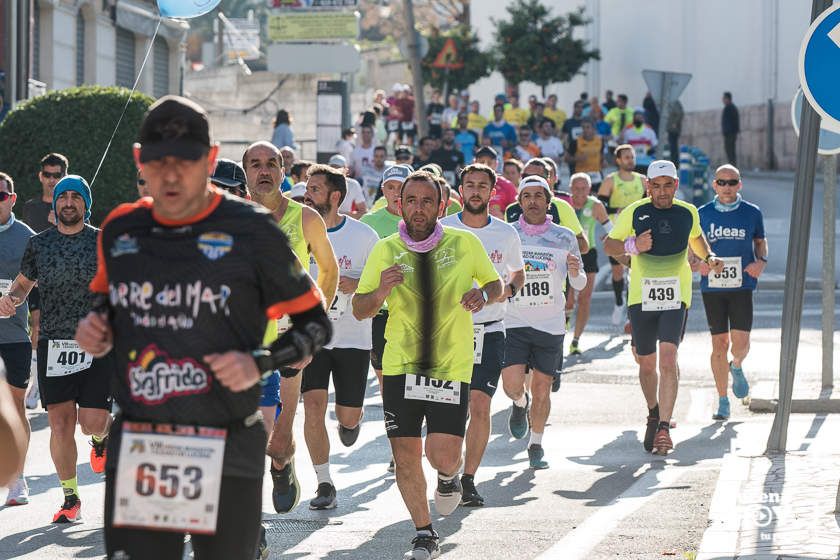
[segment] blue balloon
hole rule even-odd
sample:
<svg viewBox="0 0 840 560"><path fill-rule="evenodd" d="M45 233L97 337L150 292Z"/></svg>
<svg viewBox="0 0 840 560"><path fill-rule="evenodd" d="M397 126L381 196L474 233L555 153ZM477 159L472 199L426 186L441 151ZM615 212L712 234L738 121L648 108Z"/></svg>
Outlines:
<svg viewBox="0 0 840 560"><path fill-rule="evenodd" d="M161 16L172 18L193 18L208 13L220 4L221 0L157 0L158 6Z"/></svg>

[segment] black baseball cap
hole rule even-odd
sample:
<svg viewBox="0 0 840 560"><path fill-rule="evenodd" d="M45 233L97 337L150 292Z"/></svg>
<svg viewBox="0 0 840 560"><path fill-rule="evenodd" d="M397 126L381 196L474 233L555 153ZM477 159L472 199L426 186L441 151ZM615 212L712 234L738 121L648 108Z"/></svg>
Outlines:
<svg viewBox="0 0 840 560"><path fill-rule="evenodd" d="M405 145L399 145L395 150L395 158L408 158L413 155L409 147Z"/></svg>
<svg viewBox="0 0 840 560"><path fill-rule="evenodd" d="M494 159L498 159L498 154L494 148L487 146L479 148L474 157L476 158L485 157L490 157Z"/></svg>
<svg viewBox="0 0 840 560"><path fill-rule="evenodd" d="M239 164L232 160L223 158L218 158L216 167L210 179L211 182L219 186L235 188L245 186L247 179L244 170Z"/></svg>
<svg viewBox="0 0 840 560"><path fill-rule="evenodd" d="M140 145L140 162L144 163L170 156L188 160L197 160L208 153L211 148L207 115L203 108L191 100L176 95L166 95L150 106L144 117L137 140Z"/></svg>

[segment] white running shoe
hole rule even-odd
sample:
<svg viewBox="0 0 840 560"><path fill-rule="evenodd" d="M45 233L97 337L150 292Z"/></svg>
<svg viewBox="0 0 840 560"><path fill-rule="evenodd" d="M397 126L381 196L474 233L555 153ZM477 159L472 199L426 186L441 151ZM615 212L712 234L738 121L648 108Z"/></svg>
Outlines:
<svg viewBox="0 0 840 560"><path fill-rule="evenodd" d="M437 487L434 494L435 503L435 507L438 513L443 516L451 515L461 502L462 485L457 474L449 481L443 481L438 476Z"/></svg>
<svg viewBox="0 0 840 560"><path fill-rule="evenodd" d="M14 506L25 505L29 503L29 489L24 477L21 476L18 480L8 487L8 493L5 505L7 506Z"/></svg>
<svg viewBox="0 0 840 560"><path fill-rule="evenodd" d="M619 326L622 322L623 317L624 313L624 305L614 305L614 309L612 313L611 319L614 326Z"/></svg>
<svg viewBox="0 0 840 560"><path fill-rule="evenodd" d="M33 380L25 396L25 407L30 410L34 410L37 409L39 405L40 395L37 377L37 375L33 377Z"/></svg>

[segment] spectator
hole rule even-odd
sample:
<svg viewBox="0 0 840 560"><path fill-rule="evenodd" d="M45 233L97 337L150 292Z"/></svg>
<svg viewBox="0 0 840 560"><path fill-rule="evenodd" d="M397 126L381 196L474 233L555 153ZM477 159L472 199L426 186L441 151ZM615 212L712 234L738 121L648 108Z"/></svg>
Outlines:
<svg viewBox="0 0 840 560"><path fill-rule="evenodd" d="M429 127L429 135L434 138L441 138L442 134L443 123L446 122L444 118L444 107L441 101L441 94L439 90L434 90L432 93L432 97L430 102L427 107L426 116ZM446 123L446 128L450 128L450 125Z"/></svg>
<svg viewBox="0 0 840 560"><path fill-rule="evenodd" d="M436 143L434 139L429 136L426 136L420 139L417 152L414 158L414 169L417 170L431 162L431 153L436 147Z"/></svg>
<svg viewBox="0 0 840 560"><path fill-rule="evenodd" d="M355 148L356 133L354 128L350 127L342 130L342 138L336 144L336 152L343 156L348 161L352 160L352 155Z"/></svg>
<svg viewBox="0 0 840 560"><path fill-rule="evenodd" d="M670 155L670 159L677 167L679 164L679 138L681 134L682 123L684 115L684 111L680 102L677 100L671 104L666 125Z"/></svg>
<svg viewBox="0 0 840 560"><path fill-rule="evenodd" d="M456 149L455 140L455 131L449 127L443 130L443 135L440 147L431 153L431 162L437 164L442 169L444 179L453 187L458 187L458 177L460 170L464 165L464 157L461 151Z"/></svg>
<svg viewBox="0 0 840 560"><path fill-rule="evenodd" d="M588 93L588 92L583 91L585 92L581 92L579 99L581 101L582 105L582 110L586 110L589 108L590 104Z"/></svg>
<svg viewBox="0 0 840 560"><path fill-rule="evenodd" d="M381 104L373 104L372 109L375 115L374 134L375 141L377 145L383 145L386 143L388 135L385 122L385 114L387 111Z"/></svg>
<svg viewBox="0 0 840 560"><path fill-rule="evenodd" d="M298 147L295 143L294 133L291 127L291 118L289 114L285 109L281 109L277 113L273 124L274 128L272 139L272 143L278 148L285 146Z"/></svg>
<svg viewBox="0 0 840 560"><path fill-rule="evenodd" d="M443 116L442 118L444 127L454 127L459 111L459 102L458 97L454 94L449 95L447 100L448 106L443 111Z"/></svg>
<svg viewBox="0 0 840 560"><path fill-rule="evenodd" d="M524 168L524 163L517 159L511 158L504 161L503 168L503 176L514 185L518 185L522 177L522 172Z"/></svg>
<svg viewBox="0 0 840 560"><path fill-rule="evenodd" d="M603 104L604 112L608 112L616 106L616 102L613 98L613 90L606 90L605 95L605 100Z"/></svg>
<svg viewBox="0 0 840 560"><path fill-rule="evenodd" d="M550 94L546 100L546 105L543 114L554 122L556 130L560 130L563 126L567 117L566 113L561 109L556 108L558 99L556 94Z"/></svg>
<svg viewBox="0 0 840 560"><path fill-rule="evenodd" d="M477 137L481 137L484 129L487 125L488 121L480 112L480 105L478 101L472 101L470 104L470 111L467 116L468 118L468 123L467 128L475 133Z"/></svg>
<svg viewBox="0 0 840 560"><path fill-rule="evenodd" d="M617 139L621 133L633 120L633 110L627 106L628 102L628 96L620 93L617 97L617 104L608 111L604 119L611 127L611 133L613 137Z"/></svg>
<svg viewBox="0 0 840 560"><path fill-rule="evenodd" d="M479 143L479 135L468 127L469 122L469 118L467 114L461 113L458 118L458 127L454 138L456 147L463 155L465 165L469 165L473 162L475 150Z"/></svg>
<svg viewBox="0 0 840 560"><path fill-rule="evenodd" d="M520 126L518 132L518 140L517 144L511 152L511 156L522 161L527 161L535 157L539 157L541 154L539 146L532 141L533 131L527 124Z"/></svg>
<svg viewBox="0 0 840 560"><path fill-rule="evenodd" d="M515 93L510 96L510 107L505 108L503 115L506 121L515 127L518 127L526 124L529 116L529 112L520 106L518 94Z"/></svg>
<svg viewBox="0 0 840 560"><path fill-rule="evenodd" d="M374 149L373 136L373 128L369 126L361 126L361 138L359 144L355 146L350 159L350 164L351 175L357 179L362 177L366 167L372 166Z"/></svg>
<svg viewBox="0 0 840 560"><path fill-rule="evenodd" d="M736 150L736 144L737 136L740 132L739 112L732 100L732 96L731 92L725 91L722 99L724 106L721 117L722 131L724 138L724 147L726 154L727 162L733 166L737 166Z"/></svg>
<svg viewBox="0 0 840 560"><path fill-rule="evenodd" d="M413 145L416 133L416 126L414 114L415 108L415 99L409 85L403 85L401 93L397 95L396 104L399 108L400 134L401 141L409 145Z"/></svg>
<svg viewBox="0 0 840 560"><path fill-rule="evenodd" d="M645 117L645 121L659 136L660 115L654 99L653 98L651 93L647 92L643 100L643 105Z"/></svg>
<svg viewBox="0 0 840 560"><path fill-rule="evenodd" d="M348 176L349 170L346 164L345 158L339 154L335 154L328 160L328 165L336 169L346 176L346 194L339 208L339 213L345 214L358 219L367 212L367 201L361 185L357 180ZM373 188L375 194L378 185ZM303 178L304 185L307 178ZM296 184L293 188L298 188Z"/></svg>
<svg viewBox="0 0 840 560"><path fill-rule="evenodd" d="M512 125L508 123L504 117L505 110L503 104L498 103L493 107L494 122L487 124L483 131L483 136L490 140L491 145L496 149L503 151L511 148L516 144L517 138L516 130Z"/></svg>
<svg viewBox="0 0 840 560"><path fill-rule="evenodd" d="M543 118L538 129L538 135L536 143L544 157L550 158L556 162L560 162L564 152L563 142L556 136L554 121L548 118Z"/></svg>
<svg viewBox="0 0 840 560"><path fill-rule="evenodd" d="M561 138L565 147L567 147L570 141L578 138L582 131L581 124L581 120L583 117L583 100L579 100L574 103L572 115L565 121L561 130Z"/></svg>
<svg viewBox="0 0 840 560"><path fill-rule="evenodd" d="M592 120L595 126L596 135L597 134L606 140L610 138L611 134L611 127L604 119L603 106L598 104L593 103L590 108L589 116Z"/></svg>
<svg viewBox="0 0 840 560"><path fill-rule="evenodd" d="M534 133L537 134L542 121L545 117L545 104L541 102L535 102L531 111L531 115L529 118L527 123Z"/></svg>
<svg viewBox="0 0 840 560"><path fill-rule="evenodd" d="M53 212L53 191L57 182L67 174L69 164L68 160L64 155L57 153L50 153L43 157L40 162L41 169L38 175L42 188L41 196L30 199L25 202L23 210L23 221L38 233L50 228L56 224L55 216Z"/></svg>

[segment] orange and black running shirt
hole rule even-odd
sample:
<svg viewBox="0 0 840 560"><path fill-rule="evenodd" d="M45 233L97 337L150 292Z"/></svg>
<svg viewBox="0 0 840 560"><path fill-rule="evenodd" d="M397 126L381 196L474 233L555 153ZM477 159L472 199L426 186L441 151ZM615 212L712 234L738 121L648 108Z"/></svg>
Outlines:
<svg viewBox="0 0 840 560"><path fill-rule="evenodd" d="M202 213L182 222L170 222L154 215L150 197L117 207L105 220L99 240L97 273L90 285L91 291L109 295L117 370L112 392L126 420L207 426L230 427L225 452L224 475L262 477L265 430L258 424L252 429L242 429L243 421L257 410L262 389L259 384L239 393L230 391L219 383L203 358L209 354L236 351L249 352L260 347L268 320L306 311L320 304L320 297L271 215L259 206L213 190L211 205Z"/></svg>

